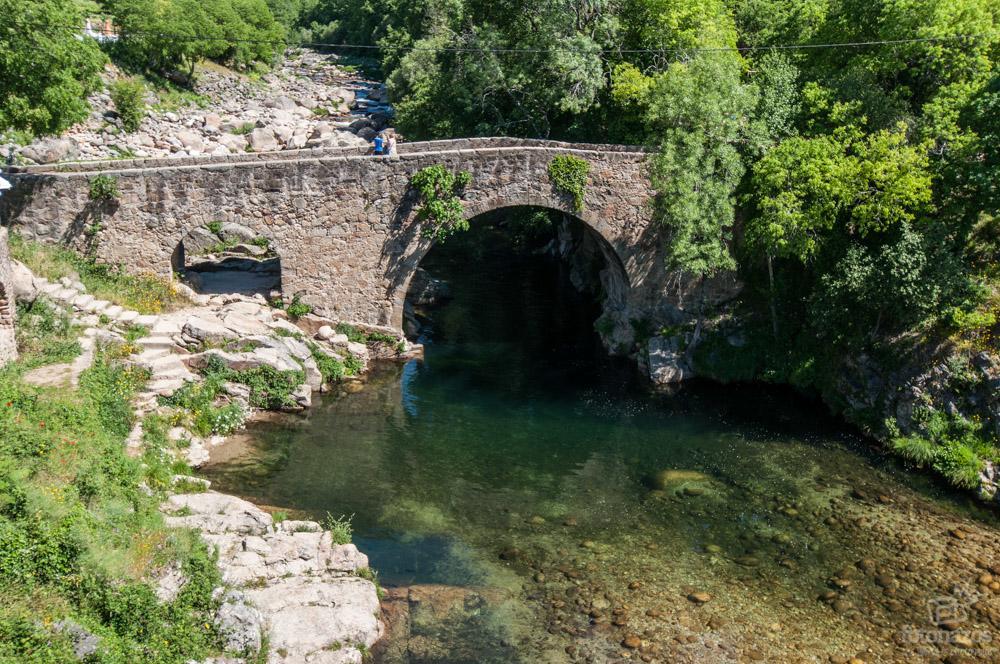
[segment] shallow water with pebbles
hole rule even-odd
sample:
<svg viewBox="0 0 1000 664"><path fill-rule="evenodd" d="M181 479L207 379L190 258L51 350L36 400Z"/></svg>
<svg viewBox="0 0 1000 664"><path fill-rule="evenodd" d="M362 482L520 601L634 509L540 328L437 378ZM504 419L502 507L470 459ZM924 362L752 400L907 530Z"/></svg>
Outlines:
<svg viewBox="0 0 1000 664"><path fill-rule="evenodd" d="M383 368L369 377L363 389L325 398L306 415L253 426L241 449L204 469L219 489L294 513L353 515L356 542L380 573L390 634L375 657L382 662L919 662L1000 661L1000 520L995 514L880 455L814 404L783 390L692 383L669 393L652 393L625 363L605 359L588 331L595 314L589 302L573 292L561 267L543 260L478 253L476 274L469 275L458 252L437 257L437 276L450 277L455 298L434 313L425 361Z"/></svg>

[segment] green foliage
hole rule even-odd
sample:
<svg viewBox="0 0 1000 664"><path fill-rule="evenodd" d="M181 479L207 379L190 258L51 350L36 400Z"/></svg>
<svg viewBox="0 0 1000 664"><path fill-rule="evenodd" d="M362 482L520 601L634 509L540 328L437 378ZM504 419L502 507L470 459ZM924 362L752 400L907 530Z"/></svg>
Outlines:
<svg viewBox="0 0 1000 664"><path fill-rule="evenodd" d="M135 423L133 409L129 401L149 378L148 370L135 367L121 367L108 360L113 353L113 349L104 348L97 350L95 364L80 375L80 385L88 393L96 396L96 415L104 429L113 435L122 438L127 437Z"/></svg>
<svg viewBox="0 0 1000 664"><path fill-rule="evenodd" d="M187 382L170 396L160 398L160 403L179 409L174 421L200 437L207 437L211 435L228 435L242 428L246 420L246 414L241 406L234 402L218 403L224 377L220 372L209 375L203 382Z"/></svg>
<svg viewBox="0 0 1000 664"><path fill-rule="evenodd" d="M0 609L0 661L51 662L75 661L70 635L57 625L74 624L100 637L101 645L93 661L169 663L203 659L222 650L211 622L217 606L211 591L221 583L215 560L195 533L166 529L157 507L163 499L161 478L171 476L163 461L147 454L141 459L129 458L124 443L132 418L129 402L142 382L142 375L118 363L113 347L98 352L93 367L82 374L78 392L31 387L19 381L20 364L6 368L0 378L0 578L5 600ZM172 601L158 601L154 589L157 572L177 564L189 581Z"/></svg>
<svg viewBox="0 0 1000 664"><path fill-rule="evenodd" d="M423 236L442 241L454 232L467 230L469 226L468 222L464 217L462 203L459 197L462 191L471 181L471 174L463 171L455 175L440 164L423 168L412 176L410 183L419 196L418 221L426 224L422 231Z"/></svg>
<svg viewBox="0 0 1000 664"><path fill-rule="evenodd" d="M743 138L747 117L757 100L754 89L741 83L739 61L716 54L708 54L671 65L655 79L650 91L646 119L659 150L653 159L652 181L659 194L656 207L657 217L669 230L668 251L672 265L699 276L737 267L729 248L735 215L735 192L746 169L737 146Z"/></svg>
<svg viewBox="0 0 1000 664"><path fill-rule="evenodd" d="M920 465L929 465L956 487L967 489L977 488L980 484L980 473L983 468L983 459L1000 459L1000 449L986 440L986 434L980 423L957 417L950 417L938 411L921 410L914 414L920 428L919 434L904 437L899 435L891 441L892 449L905 458Z"/></svg>
<svg viewBox="0 0 1000 664"><path fill-rule="evenodd" d="M29 3L18 0L0 0L0 131L7 129L26 130L38 135L59 133L87 117L89 110L86 97L100 86L99 74L106 60L95 41L78 38L78 26L82 25L82 17L73 0L33 0Z"/></svg>
<svg viewBox="0 0 1000 664"><path fill-rule="evenodd" d="M376 331L366 332L355 326L348 323L338 323L335 329L338 334L342 334L347 336L349 341L366 345L375 344L383 344L391 346L398 352L402 352L405 348L404 340L392 334ZM358 371L354 371L349 374L354 375Z"/></svg>
<svg viewBox="0 0 1000 664"><path fill-rule="evenodd" d="M216 220L208 222L205 226L209 231L218 236L221 233L223 222Z"/></svg>
<svg viewBox="0 0 1000 664"><path fill-rule="evenodd" d="M312 313L313 309L311 305L309 305L301 300L298 295L295 295L290 303L284 309L291 319L295 320L307 314Z"/></svg>
<svg viewBox="0 0 1000 664"><path fill-rule="evenodd" d="M134 80L122 80L114 82L110 89L110 96L121 121L125 131L130 133L138 131L145 116L146 110L144 98L145 94L145 88L141 82Z"/></svg>
<svg viewBox="0 0 1000 664"><path fill-rule="evenodd" d="M265 0L106 0L105 7L112 14L121 34L121 39L111 46L113 57L137 70L166 75L181 74L190 81L200 60L209 59L243 68L259 63L269 64L279 55L285 34L285 28L275 20Z"/></svg>
<svg viewBox="0 0 1000 664"><path fill-rule="evenodd" d="M89 188L89 198L93 201L105 201L117 199L120 195L117 180L112 176L101 174L90 179Z"/></svg>
<svg viewBox="0 0 1000 664"><path fill-rule="evenodd" d="M559 191L572 197L574 211L581 212L584 208L584 198L588 175L590 170L590 164L584 159L571 155L558 155L552 159L548 166L548 174L555 188Z"/></svg>
<svg viewBox="0 0 1000 664"><path fill-rule="evenodd" d="M300 371L279 371L267 365L239 371L231 370L217 356L210 358L204 372L206 380L221 385L221 382L229 381L242 384L250 388L250 405L256 408L275 410L294 405L293 391L304 382L304 374Z"/></svg>
<svg viewBox="0 0 1000 664"><path fill-rule="evenodd" d="M309 347L313 358L323 378L323 383L335 383L341 380L346 374L346 370L343 362L322 351L317 344L309 342Z"/></svg>
<svg viewBox="0 0 1000 664"><path fill-rule="evenodd" d="M245 135L249 134L256 128L256 124L251 122L245 122L239 126L234 128L231 133L235 135Z"/></svg>
<svg viewBox="0 0 1000 664"><path fill-rule="evenodd" d="M342 515L335 518L328 512L324 521L324 529L330 532L333 544L340 545L352 543L353 529L352 523L353 515L349 516Z"/></svg>
<svg viewBox="0 0 1000 664"><path fill-rule="evenodd" d="M37 299L33 302L18 301L16 319L16 339L21 367L30 368L48 364L70 362L82 352L78 339L78 330L72 324L68 313L44 299Z"/></svg>

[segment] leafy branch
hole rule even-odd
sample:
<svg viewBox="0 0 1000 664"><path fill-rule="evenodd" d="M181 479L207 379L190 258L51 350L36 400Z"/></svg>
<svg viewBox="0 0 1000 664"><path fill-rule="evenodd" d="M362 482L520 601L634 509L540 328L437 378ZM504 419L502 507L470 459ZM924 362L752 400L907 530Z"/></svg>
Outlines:
<svg viewBox="0 0 1000 664"><path fill-rule="evenodd" d="M548 174L557 190L572 197L574 211L579 212L584 209L584 198L590 167L589 162L584 159L570 155L560 155L553 158L548 167Z"/></svg>
<svg viewBox="0 0 1000 664"><path fill-rule="evenodd" d="M454 174L441 165L434 165L420 170L411 177L411 186L419 193L420 207L417 213L417 220L427 224L421 232L424 237L442 241L455 232L468 230L470 224L464 217L462 203L459 197L464 188L471 182L471 173L464 171Z"/></svg>

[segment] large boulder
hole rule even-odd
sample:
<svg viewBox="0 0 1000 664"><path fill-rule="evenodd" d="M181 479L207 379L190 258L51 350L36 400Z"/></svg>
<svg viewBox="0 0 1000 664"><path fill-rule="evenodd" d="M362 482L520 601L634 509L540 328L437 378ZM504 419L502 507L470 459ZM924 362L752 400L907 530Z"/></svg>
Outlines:
<svg viewBox="0 0 1000 664"><path fill-rule="evenodd" d="M680 340L676 337L655 336L648 341L648 352L649 374L652 381L657 384L666 384L680 382L694 376L694 372L685 353L680 351Z"/></svg>
<svg viewBox="0 0 1000 664"><path fill-rule="evenodd" d="M221 238L207 229L202 227L198 227L190 231L185 237L183 242L185 253L192 256L199 256L207 254L211 249L220 243Z"/></svg>
<svg viewBox="0 0 1000 664"><path fill-rule="evenodd" d="M282 149L274 134L269 128L255 128L249 135L249 145L254 152L261 152L276 151Z"/></svg>
<svg viewBox="0 0 1000 664"><path fill-rule="evenodd" d="M253 230L241 224L233 222L227 222L222 225L219 234L223 241L231 241L245 243L251 242L258 236Z"/></svg>
<svg viewBox="0 0 1000 664"><path fill-rule="evenodd" d="M203 152L205 147L201 134L188 130L182 130L175 133L175 137L185 149L192 154L199 154Z"/></svg>
<svg viewBox="0 0 1000 664"><path fill-rule="evenodd" d="M273 520L270 515L245 500L212 491L207 491L202 493L172 495L161 505L161 509L167 516L167 522L173 526L185 528L194 528L205 534L221 535L225 534L248 535L263 535L272 531Z"/></svg>
<svg viewBox="0 0 1000 664"><path fill-rule="evenodd" d="M293 576L262 588L246 590L247 595L267 617L269 625L269 644L271 651L285 654L282 661L295 662L361 662L363 656L358 647L370 648L381 636L383 628L379 620L380 606L372 582L354 577L318 579ZM335 655L336 659L324 658L329 654Z"/></svg>
<svg viewBox="0 0 1000 664"><path fill-rule="evenodd" d="M11 278L15 301L24 301L31 302L36 299L40 291L41 283L27 267L18 261L12 259L11 264Z"/></svg>
<svg viewBox="0 0 1000 664"><path fill-rule="evenodd" d="M288 96L280 95L268 99L265 104L268 108L279 109L289 111L295 109L297 106L296 102Z"/></svg>
<svg viewBox="0 0 1000 664"><path fill-rule="evenodd" d="M185 362L189 367L199 369L208 365L209 360L213 357L220 361L228 368L234 371L241 371L259 368L266 366L282 372L289 371L301 371L302 368L286 350L275 348L262 347L252 351L233 353L213 349L186 357Z"/></svg>
<svg viewBox="0 0 1000 664"><path fill-rule="evenodd" d="M220 135L217 139L218 143L228 149L230 153L241 153L245 152L248 145L248 141L244 136L240 135L228 134L229 133Z"/></svg>
<svg viewBox="0 0 1000 664"><path fill-rule="evenodd" d="M47 138L35 142L21 150L20 154L24 157L40 164L52 163L76 158L79 154L76 143L70 139L62 138Z"/></svg>
<svg viewBox="0 0 1000 664"><path fill-rule="evenodd" d="M193 316L185 322L182 328L182 334L199 342L213 344L238 339L240 335L236 332L228 328L217 321Z"/></svg>

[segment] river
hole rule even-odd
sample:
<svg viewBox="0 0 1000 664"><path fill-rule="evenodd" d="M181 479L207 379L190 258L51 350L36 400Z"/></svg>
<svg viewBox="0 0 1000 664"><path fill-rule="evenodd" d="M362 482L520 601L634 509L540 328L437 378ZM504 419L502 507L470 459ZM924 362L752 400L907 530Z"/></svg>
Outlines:
<svg viewBox="0 0 1000 664"><path fill-rule="evenodd" d="M363 386L323 398L307 415L252 426L249 450L204 469L217 488L291 514L352 516L356 542L379 573L390 631L375 660L388 663L627 661L686 662L875 662L1000 661L997 515L874 452L869 442L827 414L822 406L785 389L692 382L670 392L654 392L628 361L607 358L592 329L599 311L591 298L573 290L565 263L521 249L500 226L486 225L431 251L423 265L450 284L453 298L428 312L425 360L376 369Z"/></svg>

